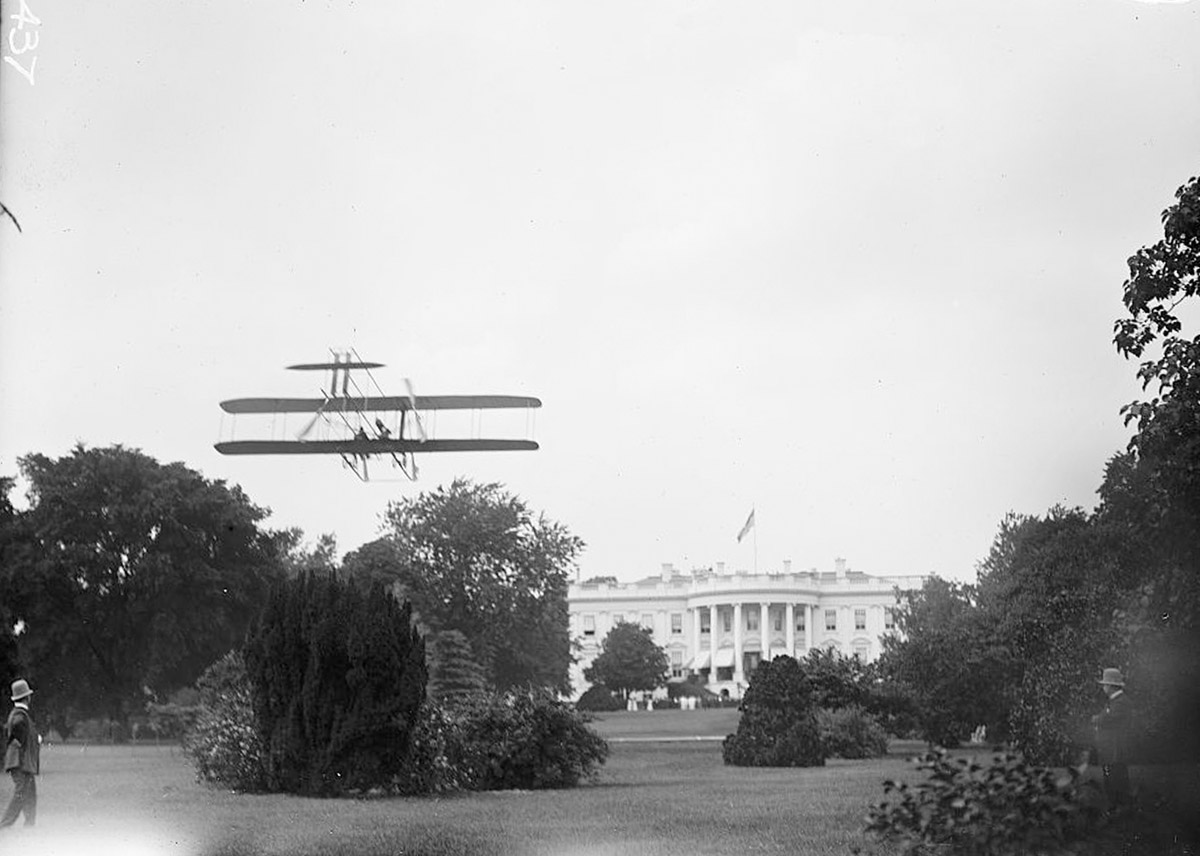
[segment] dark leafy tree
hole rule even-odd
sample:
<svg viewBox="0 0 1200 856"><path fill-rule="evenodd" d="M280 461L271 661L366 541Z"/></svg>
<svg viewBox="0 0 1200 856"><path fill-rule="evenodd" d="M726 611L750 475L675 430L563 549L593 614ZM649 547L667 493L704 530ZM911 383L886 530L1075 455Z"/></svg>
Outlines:
<svg viewBox="0 0 1200 856"><path fill-rule="evenodd" d="M0 688L8 687L20 674L19 655L15 632L16 624L10 610L6 608L4 602L0 599ZM17 514L11 502L11 493L14 487L14 479L10 477L0 477L0 567L5 567L16 558L16 534Z"/></svg>
<svg viewBox="0 0 1200 856"><path fill-rule="evenodd" d="M568 626L567 591L570 571L584 543L559 524L531 513L523 501L493 484L482 485L459 479L445 487L388 505L385 540L367 545L345 560L345 570L351 577L365 574L394 586L411 602L420 622L434 632L456 630L466 637L490 684L498 690L529 685L567 692L572 657Z"/></svg>
<svg viewBox="0 0 1200 856"><path fill-rule="evenodd" d="M652 631L639 625L627 622L620 622L609 631L602 643L601 651L584 671L584 678L592 683L603 685L627 698L630 692L653 690L665 683L669 667L669 658L666 652L654 642Z"/></svg>
<svg viewBox="0 0 1200 856"><path fill-rule="evenodd" d="M244 652L258 734L264 747L267 786L272 790L311 795L331 795L386 785L404 770L417 713L424 700L427 677L423 639L412 626L411 611L378 584L365 592L330 575L305 574L278 585L247 639Z"/></svg>
<svg viewBox="0 0 1200 856"><path fill-rule="evenodd" d="M784 656L761 662L755 670L739 708L742 712L736 733L726 736L723 746L723 759L726 764L738 766L824 766L825 754L815 713L810 682L799 662L792 657Z"/></svg>
<svg viewBox="0 0 1200 856"><path fill-rule="evenodd" d="M239 488L209 480L180 463L163 465L137 450L117 446L91 449L81 445L57 460L33 453L18 462L28 485L29 508L16 513L6 540L4 563L0 570L0 600L25 629L19 638L20 650L49 721L64 734L76 719L102 715L124 724L130 712L142 710L148 696L165 698L173 690L191 684L209 663L239 644L253 615L260 609L277 567L270 538L258 527L266 512L251 503Z"/></svg>
<svg viewBox="0 0 1200 856"><path fill-rule="evenodd" d="M1196 296L1200 293L1200 177L1193 177L1176 191L1176 201L1162 213L1163 238L1131 256L1123 296L1127 315L1114 324L1114 342L1121 355L1141 360L1137 374L1151 398L1130 403L1123 410L1127 421L1137 426L1126 455L1110 461L1101 495L1099 514L1107 524L1119 526L1128 546L1121 562L1133 584L1120 618L1129 649L1131 673L1146 681L1140 689L1148 708L1141 720L1154 737L1149 743L1172 746L1176 756L1200 757L1200 738L1193 724L1200 716L1200 545L1200 337L1194 328Z"/></svg>
<svg viewBox="0 0 1200 856"><path fill-rule="evenodd" d="M1119 655L1113 615L1121 600L1122 573L1115 557L1120 547L1106 529L1081 510L1055 507L1042 517L1011 516L1003 523L991 553L979 568L979 601L988 631L1009 653L1006 700L1009 732L1014 742L1030 757L1046 763L1072 762L1089 736L1083 733L1099 699L1096 676Z"/></svg>
<svg viewBox="0 0 1200 856"><path fill-rule="evenodd" d="M884 651L878 665L883 677L908 689L922 733L929 742L953 747L966 739L973 729L984 723L990 731L1003 730L1006 709L1003 694L1011 675L1008 653L989 630L984 614L977 608L975 587L934 578L928 579L921 590L905 594L895 618L902 635L883 638Z"/></svg>
<svg viewBox="0 0 1200 856"><path fill-rule="evenodd" d="M1127 421L1137 426L1129 444L1144 496L1152 501L1139 513L1151 515L1155 523L1152 556L1155 573L1148 600L1171 626L1195 626L1200 623L1200 525L1200 335L1184 330L1185 312L1200 291L1200 178L1192 178L1176 191L1176 202L1162 213L1163 238L1129 258L1129 276L1124 285L1124 304L1128 314L1114 323L1114 342L1121 355L1142 360L1137 374L1146 390L1155 393L1149 400L1132 402L1123 409Z"/></svg>

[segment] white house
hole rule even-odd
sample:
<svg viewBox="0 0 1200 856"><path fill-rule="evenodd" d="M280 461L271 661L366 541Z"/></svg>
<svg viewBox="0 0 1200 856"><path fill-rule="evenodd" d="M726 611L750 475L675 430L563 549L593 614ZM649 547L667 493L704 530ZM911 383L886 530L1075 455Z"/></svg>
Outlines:
<svg viewBox="0 0 1200 856"><path fill-rule="evenodd" d="M577 695L588 687L582 673L599 652L607 632L620 621L636 622L652 630L655 641L669 653L671 680L682 680L690 674L699 677L711 690L739 699L760 659L786 654L802 657L813 647L831 648L872 662L881 652L880 637L892 630L898 591L920 589L926 576L873 576L849 569L844 559L836 559L834 571L793 571L786 560L781 572L726 572L722 562L713 570L678 571L670 563L662 564L661 574L631 583L618 583L610 578L572 584L569 589L570 634L583 645L570 677Z"/></svg>

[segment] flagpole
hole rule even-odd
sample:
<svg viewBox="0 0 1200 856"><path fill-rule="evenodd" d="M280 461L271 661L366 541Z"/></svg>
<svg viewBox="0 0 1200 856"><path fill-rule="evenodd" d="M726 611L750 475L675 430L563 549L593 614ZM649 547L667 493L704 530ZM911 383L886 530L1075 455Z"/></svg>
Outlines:
<svg viewBox="0 0 1200 856"><path fill-rule="evenodd" d="M758 560L757 537L757 522L755 518L755 524L753 528L754 532L754 574L758 575Z"/></svg>

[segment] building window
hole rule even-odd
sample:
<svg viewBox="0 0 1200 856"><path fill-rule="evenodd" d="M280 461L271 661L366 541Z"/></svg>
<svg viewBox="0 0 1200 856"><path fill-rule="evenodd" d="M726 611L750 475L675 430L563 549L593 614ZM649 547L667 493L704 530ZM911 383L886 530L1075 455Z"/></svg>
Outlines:
<svg viewBox="0 0 1200 856"><path fill-rule="evenodd" d="M783 625L784 617L782 612L776 612L774 615L774 619L773 628L775 632L783 632Z"/></svg>
<svg viewBox="0 0 1200 856"><path fill-rule="evenodd" d="M612 621L614 627L615 626L625 621L624 615L621 613L614 613Z"/></svg>
<svg viewBox="0 0 1200 856"><path fill-rule="evenodd" d="M806 618L807 608L802 607L795 612L795 630L802 633L806 631Z"/></svg>
<svg viewBox="0 0 1200 856"><path fill-rule="evenodd" d="M837 628L837 609L825 609L825 626L827 631L835 631Z"/></svg>
<svg viewBox="0 0 1200 856"><path fill-rule="evenodd" d="M654 618L652 613L643 613L641 621L642 627L653 631L654 627Z"/></svg>
<svg viewBox="0 0 1200 856"><path fill-rule="evenodd" d="M869 657L869 643L860 639L854 643L853 652L855 657L861 661L866 662Z"/></svg>
<svg viewBox="0 0 1200 856"><path fill-rule="evenodd" d="M884 625L885 629L895 629L895 613L893 607L884 607Z"/></svg>
<svg viewBox="0 0 1200 856"><path fill-rule="evenodd" d="M673 650L671 653L671 675L674 679L683 677L683 652L679 650Z"/></svg>
<svg viewBox="0 0 1200 856"><path fill-rule="evenodd" d="M854 613L856 630L866 630L867 612L865 608L857 608Z"/></svg>
<svg viewBox="0 0 1200 856"><path fill-rule="evenodd" d="M747 630L752 631L759 631L759 613L752 611L747 611L746 616L746 620Z"/></svg>
<svg viewBox="0 0 1200 856"><path fill-rule="evenodd" d="M683 613L671 613L671 635L682 635L683 631Z"/></svg>
<svg viewBox="0 0 1200 856"><path fill-rule="evenodd" d="M700 630L701 634L707 634L711 633L711 613L706 609L700 612Z"/></svg>
<svg viewBox="0 0 1200 856"><path fill-rule="evenodd" d="M595 615L587 614L583 616L583 635L587 637L595 636Z"/></svg>
<svg viewBox="0 0 1200 856"><path fill-rule="evenodd" d="M722 618L723 632L727 634L732 632L732 611L726 611L722 613Z"/></svg>

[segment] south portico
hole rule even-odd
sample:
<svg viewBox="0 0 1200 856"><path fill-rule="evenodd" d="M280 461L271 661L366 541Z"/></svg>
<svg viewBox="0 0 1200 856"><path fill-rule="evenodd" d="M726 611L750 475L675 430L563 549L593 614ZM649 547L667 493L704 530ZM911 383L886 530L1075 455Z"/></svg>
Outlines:
<svg viewBox="0 0 1200 856"><path fill-rule="evenodd" d="M692 640L691 649L697 653L687 665L688 671L703 682L712 691L738 698L759 662L784 654L802 657L813 645L812 626L815 601L802 596L780 600L747 593L747 597L732 599L717 593L689 598L687 609L691 616Z"/></svg>

